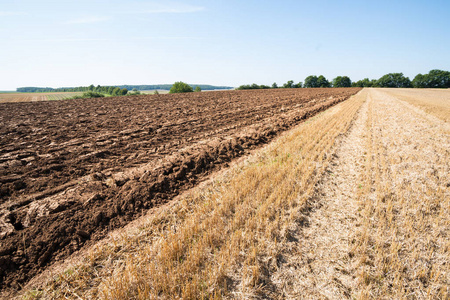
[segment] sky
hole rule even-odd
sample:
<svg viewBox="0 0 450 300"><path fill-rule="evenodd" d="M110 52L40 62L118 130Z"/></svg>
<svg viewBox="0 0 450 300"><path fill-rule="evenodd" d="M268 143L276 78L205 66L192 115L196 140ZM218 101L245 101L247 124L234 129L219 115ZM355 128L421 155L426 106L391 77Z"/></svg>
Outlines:
<svg viewBox="0 0 450 300"><path fill-rule="evenodd" d="M387 73L401 72L413 79L417 73L426 73L432 69L450 70L450 0L408 1L344 1L291 1L241 0L213 1L199 0L161 1L133 0L129 1L107 0L78 0L74 1L56 0L0 0L0 90L14 90L18 87L30 86L47 87L66 87L94 85L159 84L180 81L191 83L236 86L253 83L272 85L273 81L281 85L289 80L302 81L309 75L323 75L331 80L337 76L348 76L354 81L365 78L376 79Z"/></svg>

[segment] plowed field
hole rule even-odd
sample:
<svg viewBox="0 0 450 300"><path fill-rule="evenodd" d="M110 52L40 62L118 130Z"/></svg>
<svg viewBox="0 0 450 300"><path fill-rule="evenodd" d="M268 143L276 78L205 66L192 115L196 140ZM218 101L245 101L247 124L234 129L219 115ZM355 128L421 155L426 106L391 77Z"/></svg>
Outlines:
<svg viewBox="0 0 450 300"><path fill-rule="evenodd" d="M166 202L184 190L193 186L213 171L225 166L234 158L244 155L250 149L267 142L281 132L293 126L356 93L360 88L342 89L288 89L253 91L235 91L165 95L148 95L116 98L24 103L0 103L0 289L19 289L21 285L53 262L63 259L80 248L104 237L111 229L123 226L156 205Z"/></svg>

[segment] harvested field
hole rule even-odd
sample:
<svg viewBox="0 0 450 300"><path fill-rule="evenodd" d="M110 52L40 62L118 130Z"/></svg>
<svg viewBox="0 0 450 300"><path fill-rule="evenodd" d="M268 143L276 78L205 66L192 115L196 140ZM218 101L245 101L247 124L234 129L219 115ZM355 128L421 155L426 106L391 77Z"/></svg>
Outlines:
<svg viewBox="0 0 450 300"><path fill-rule="evenodd" d="M308 226L298 227L292 237L300 242L290 243L284 256L286 262L273 276L278 288L283 289L286 298L336 299L449 299L449 265L450 253L448 233L450 229L450 151L450 125L416 108L399 96L395 97L390 96L392 90L380 89L364 89L366 99L348 135L337 144L335 155L309 202L310 208L304 213ZM406 92L410 97L419 98L426 93L430 98L426 100L430 104L444 95L439 91L418 91L398 89L395 94L400 95Z"/></svg>
<svg viewBox="0 0 450 300"><path fill-rule="evenodd" d="M450 122L450 93L448 89L384 89L387 93L395 97L398 97L405 101L422 109L428 113L433 115L447 122Z"/></svg>
<svg viewBox="0 0 450 300"><path fill-rule="evenodd" d="M114 232L105 240L83 253L83 257L54 270L53 276L27 287L26 297L50 299L60 298L71 299L170 299L174 298L195 299L449 299L450 219L450 129L449 124L383 89L365 89L356 95L286 132L266 147L166 205L158 206L131 226Z"/></svg>
<svg viewBox="0 0 450 300"><path fill-rule="evenodd" d="M55 92L53 93L0 93L0 103L17 102L34 102L39 101L58 100L62 100L70 98L75 96L79 96L83 94L83 92Z"/></svg>
<svg viewBox="0 0 450 300"><path fill-rule="evenodd" d="M111 229L123 226L143 214L148 209L168 201L182 191L192 187L213 171L225 166L233 159L270 140L279 133L344 100L359 90L354 88L342 89L299 89L259 91L235 91L165 95L150 95L127 97L46 102L0 104L0 237L0 269L1 289L17 289L53 262L62 260L72 253L103 238Z"/></svg>

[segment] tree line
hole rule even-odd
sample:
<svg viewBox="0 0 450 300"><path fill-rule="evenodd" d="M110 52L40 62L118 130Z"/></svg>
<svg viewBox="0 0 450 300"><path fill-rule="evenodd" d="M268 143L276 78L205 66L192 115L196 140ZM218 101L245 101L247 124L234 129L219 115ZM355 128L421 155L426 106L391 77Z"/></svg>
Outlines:
<svg viewBox="0 0 450 300"><path fill-rule="evenodd" d="M114 96L126 95L128 93L128 89L115 86L101 86L99 85L95 86L92 84L89 86L83 86L67 88L59 88L53 89L55 88L25 87L17 88L17 92L26 93L49 92L79 92L96 93L109 95Z"/></svg>
<svg viewBox="0 0 450 300"><path fill-rule="evenodd" d="M122 91L126 90L129 91L133 90L137 91L154 90L170 90L173 86L173 84L162 84L158 85L129 85L107 86L96 86L92 85L88 86L70 87L61 88L39 87L21 87L16 89L17 92L26 93L51 92L93 92L106 94L113 95L112 92L117 88ZM233 87L208 85L201 84L199 85L190 85L193 86L198 86L202 90L206 90L233 89Z"/></svg>
<svg viewBox="0 0 450 300"><path fill-rule="evenodd" d="M391 73L384 75L378 79L373 79L371 80L367 78L354 82L347 76L338 76L331 81L327 80L323 75L316 76L312 75L305 78L304 83L300 82L296 84L291 80L281 86L281 88L310 88L345 87L379 87L402 88L450 88L450 72L436 69L426 74L418 74L412 81L401 73ZM261 89L280 88L277 84L273 82L272 86L254 84L248 85L242 85L237 88L237 90L255 89Z"/></svg>

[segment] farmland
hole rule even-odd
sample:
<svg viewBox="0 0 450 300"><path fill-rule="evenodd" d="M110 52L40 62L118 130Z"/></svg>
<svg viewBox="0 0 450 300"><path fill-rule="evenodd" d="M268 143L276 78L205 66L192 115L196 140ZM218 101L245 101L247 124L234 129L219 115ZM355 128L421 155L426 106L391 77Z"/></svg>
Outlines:
<svg viewBox="0 0 450 300"><path fill-rule="evenodd" d="M40 101L57 100L61 100L70 98L76 96L82 95L82 92L58 92L54 93L0 93L0 103L13 102L31 102Z"/></svg>
<svg viewBox="0 0 450 300"><path fill-rule="evenodd" d="M50 272L58 276L37 278L25 295L30 297L57 298L143 299L156 298L226 298L393 299L409 298L420 299L448 299L449 273L450 183L450 130L446 114L434 109L427 113L431 106L448 107L448 91L418 90L416 94L407 90L365 89L354 96L303 122L283 134L262 149L254 152L244 160L231 164L230 168L166 204L154 207L143 217L112 233L104 240Z"/></svg>
<svg viewBox="0 0 450 300"><path fill-rule="evenodd" d="M227 166L234 159L271 140L280 133L357 93L358 88L336 89L290 89L263 91L227 91L203 93L160 95L145 95L128 97L45 102L0 103L0 118L2 125L0 129L0 239L1 289L17 289L52 263L64 260L70 254L86 247L105 237L110 230L121 227L152 209L160 206L182 192L195 186L213 172Z"/></svg>

